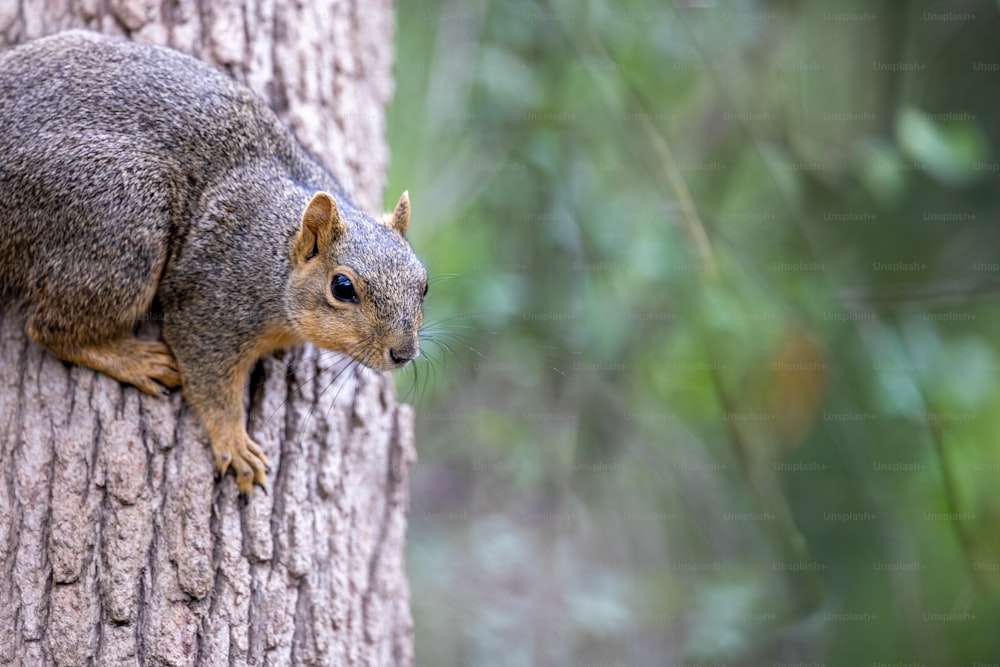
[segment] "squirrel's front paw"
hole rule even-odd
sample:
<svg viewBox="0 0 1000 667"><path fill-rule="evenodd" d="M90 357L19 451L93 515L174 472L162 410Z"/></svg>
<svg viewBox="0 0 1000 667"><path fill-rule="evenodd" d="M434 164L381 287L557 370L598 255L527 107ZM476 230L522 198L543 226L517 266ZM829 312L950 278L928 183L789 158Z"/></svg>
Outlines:
<svg viewBox="0 0 1000 667"><path fill-rule="evenodd" d="M254 485L264 486L266 480L267 464L267 459L260 447L246 435L241 435L221 442L213 441L212 445L217 469L221 475L225 475L231 467L236 475L237 485L241 494L251 494Z"/></svg>

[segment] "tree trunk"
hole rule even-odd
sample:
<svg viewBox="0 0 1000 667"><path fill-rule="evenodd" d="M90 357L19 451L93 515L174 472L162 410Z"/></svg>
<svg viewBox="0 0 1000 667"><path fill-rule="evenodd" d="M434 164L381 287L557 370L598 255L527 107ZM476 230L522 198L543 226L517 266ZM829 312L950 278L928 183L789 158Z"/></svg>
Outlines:
<svg viewBox="0 0 1000 667"><path fill-rule="evenodd" d="M266 494L258 490L248 504L240 502L232 475L216 482L206 432L177 393L158 400L83 368L68 366L25 338L20 318L0 303L0 665L388 665L412 663L412 626L403 560L410 465L414 459L411 409L396 402L390 377L363 369L339 374L332 355L307 347L263 359L249 382L249 432L272 462ZM386 1L322 0L304 4L229 0L88 0L50 3L46 0L7 0L0 5L0 47L72 27L84 27L178 48L221 66L264 96L312 151L340 177L359 205L374 211L380 203L387 161L383 112L391 93L392 5Z"/></svg>

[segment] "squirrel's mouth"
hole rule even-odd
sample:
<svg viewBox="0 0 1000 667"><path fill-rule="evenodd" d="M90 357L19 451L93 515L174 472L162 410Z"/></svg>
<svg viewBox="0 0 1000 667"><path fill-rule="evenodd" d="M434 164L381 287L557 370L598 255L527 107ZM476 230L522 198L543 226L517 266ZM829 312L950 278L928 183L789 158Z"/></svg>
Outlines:
<svg viewBox="0 0 1000 667"><path fill-rule="evenodd" d="M387 355L392 366L395 369L403 368L405 366L419 355L419 346L415 344L397 348L388 348Z"/></svg>
<svg viewBox="0 0 1000 667"><path fill-rule="evenodd" d="M405 367L420 355L420 351L417 345L411 346L387 347L381 355L361 354L341 350L341 352L357 363L376 371L390 371L399 370Z"/></svg>
<svg viewBox="0 0 1000 667"><path fill-rule="evenodd" d="M411 356L405 353L401 355L399 350L387 349L383 357L379 358L355 359L360 363L374 370L383 371L392 371L401 369L405 367L419 355L419 350Z"/></svg>

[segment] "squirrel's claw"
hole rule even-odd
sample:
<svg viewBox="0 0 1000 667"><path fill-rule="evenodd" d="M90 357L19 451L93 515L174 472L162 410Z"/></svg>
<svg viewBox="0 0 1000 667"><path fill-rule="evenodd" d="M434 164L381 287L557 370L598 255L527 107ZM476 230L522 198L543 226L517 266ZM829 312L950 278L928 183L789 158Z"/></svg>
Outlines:
<svg viewBox="0 0 1000 667"><path fill-rule="evenodd" d="M235 435L235 444L231 438L228 442L219 442L213 439L213 447L215 451L216 467L218 474L225 475L230 468L234 471L240 495L251 495L255 486L263 487L266 483L267 459L260 447L249 438L246 433Z"/></svg>

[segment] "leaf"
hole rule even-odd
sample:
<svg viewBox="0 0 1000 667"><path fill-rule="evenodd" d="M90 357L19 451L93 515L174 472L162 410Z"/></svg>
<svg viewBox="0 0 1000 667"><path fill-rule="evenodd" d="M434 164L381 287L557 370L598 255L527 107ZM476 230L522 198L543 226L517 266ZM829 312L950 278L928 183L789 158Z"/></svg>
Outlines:
<svg viewBox="0 0 1000 667"><path fill-rule="evenodd" d="M986 141L976 125L968 123L951 123L947 125L935 122L920 110L906 106L897 117L896 130L897 140L902 150L921 165L930 176L947 185L959 186L968 184L978 179L981 173L977 167L987 161Z"/></svg>
<svg viewBox="0 0 1000 667"><path fill-rule="evenodd" d="M825 395L827 374L825 352L819 341L809 332L800 328L792 328L785 332L771 361L771 380L768 398L771 413L775 416L774 428L780 442L787 447L794 447L807 435L817 417Z"/></svg>

